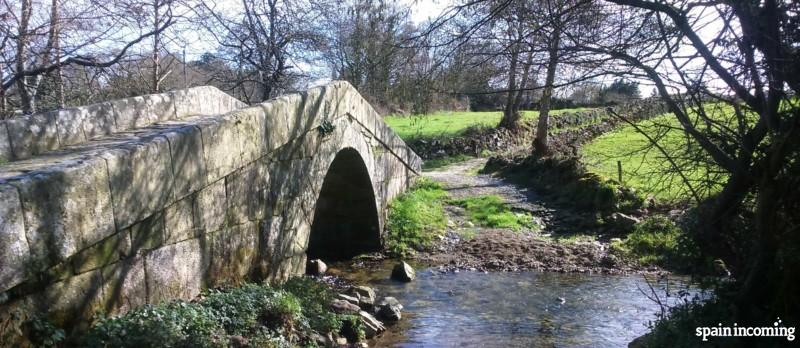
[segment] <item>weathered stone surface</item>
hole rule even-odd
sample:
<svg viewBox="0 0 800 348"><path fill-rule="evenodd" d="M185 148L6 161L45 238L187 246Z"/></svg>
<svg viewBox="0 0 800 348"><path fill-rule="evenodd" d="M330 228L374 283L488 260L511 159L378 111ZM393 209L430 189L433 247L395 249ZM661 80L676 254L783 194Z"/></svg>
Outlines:
<svg viewBox="0 0 800 348"><path fill-rule="evenodd" d="M21 116L6 120L6 124L13 152L16 159L24 159L59 147L57 128L55 118L56 113L50 112L51 113L37 114L26 116Z"/></svg>
<svg viewBox="0 0 800 348"><path fill-rule="evenodd" d="M54 168L48 172L41 172L24 177L20 180L12 182L19 190L23 208L26 231L32 254L46 266L56 261L65 259L83 248L93 244L114 233L113 212L105 162L101 159L94 159L89 161L77 162Z"/></svg>
<svg viewBox="0 0 800 348"><path fill-rule="evenodd" d="M170 244L174 243L195 237L197 234L194 224L194 215L193 208L195 203L193 197L189 196L173 204L165 209L165 224L164 228L165 236L165 244Z"/></svg>
<svg viewBox="0 0 800 348"><path fill-rule="evenodd" d="M131 242L129 233L124 232L117 233L81 251L70 260L73 270L76 274L99 268L106 265L113 263L129 255L131 251Z"/></svg>
<svg viewBox="0 0 800 348"><path fill-rule="evenodd" d="M200 128L202 135L203 148L207 171L207 182L213 182L229 174L242 166L242 160L240 142L236 127L235 120L221 118L198 124Z"/></svg>
<svg viewBox="0 0 800 348"><path fill-rule="evenodd" d="M102 136L111 134L115 132L117 128L115 123L114 110L112 104L109 102L104 102L80 108L84 114L83 121L83 133L87 139L93 139Z"/></svg>
<svg viewBox="0 0 800 348"><path fill-rule="evenodd" d="M226 210L227 206L226 201L225 180L220 180L212 183L197 193L194 204L195 226L201 233L205 233L217 231L222 228L225 222Z"/></svg>
<svg viewBox="0 0 800 348"><path fill-rule="evenodd" d="M120 131L144 127L160 121L175 119L175 106L171 94L164 94L155 94L135 97L111 101L114 110L116 127Z"/></svg>
<svg viewBox="0 0 800 348"><path fill-rule="evenodd" d="M174 91L169 93L175 101L175 107L177 118L182 118L192 115L211 115L222 114L246 106L246 104L234 98L212 86L201 86L182 90Z"/></svg>
<svg viewBox="0 0 800 348"><path fill-rule="evenodd" d="M6 126L6 120L0 120L0 163L9 161L13 158L13 154L7 127Z"/></svg>
<svg viewBox="0 0 800 348"><path fill-rule="evenodd" d="M214 233L208 236L211 242L211 263L208 273L208 277L211 286L218 286L228 284L236 284L240 283L246 279L252 268L258 249L258 223L251 222L246 224L233 226Z"/></svg>
<svg viewBox="0 0 800 348"><path fill-rule="evenodd" d="M357 297L347 295L343 294L337 294L337 298L351 303L355 305L359 305L359 301Z"/></svg>
<svg viewBox="0 0 800 348"><path fill-rule="evenodd" d="M233 223L242 223L248 221L263 219L267 215L269 194L270 190L269 181L269 173L267 163L261 161L257 161L236 172L233 173L226 178L227 209L229 217Z"/></svg>
<svg viewBox="0 0 800 348"><path fill-rule="evenodd" d="M144 257L137 257L124 260L102 268L103 286L103 307L106 313L111 315L126 312L136 307L147 303L147 293Z"/></svg>
<svg viewBox="0 0 800 348"><path fill-rule="evenodd" d="M234 118L240 144L239 143L243 163L249 163L261 157L267 153L267 129L266 116L261 108L257 107L250 107L232 112Z"/></svg>
<svg viewBox="0 0 800 348"><path fill-rule="evenodd" d="M146 250L154 249L165 244L165 215L163 212L159 212L144 220L131 226L128 229L124 230L130 234L132 253L139 253Z"/></svg>
<svg viewBox="0 0 800 348"><path fill-rule="evenodd" d="M200 239L191 239L180 243L163 246L148 253L145 258L145 266L147 277L147 284L148 302L155 303L172 299L190 299L198 295L204 286L204 275L208 266L208 251L203 247Z"/></svg>
<svg viewBox="0 0 800 348"><path fill-rule="evenodd" d="M377 305L378 316L384 320L393 321L399 321L402 317L401 312L403 307L397 299L393 297L384 297Z"/></svg>
<svg viewBox="0 0 800 348"><path fill-rule="evenodd" d="M376 300L376 296L375 291L371 287L365 286L352 286L349 292L358 298L359 304L362 308L366 310L371 309L374 305Z"/></svg>
<svg viewBox="0 0 800 348"><path fill-rule="evenodd" d="M108 164L108 170L117 228L124 228L144 219L162 208L172 200L174 183L169 145L166 139L162 137L152 137L140 143L134 144L124 149L110 151L103 154Z"/></svg>
<svg viewBox="0 0 800 348"><path fill-rule="evenodd" d="M410 265L405 262L401 261L400 263L396 264L393 268L391 275L392 279L404 282L409 282L415 279L415 271Z"/></svg>
<svg viewBox="0 0 800 348"><path fill-rule="evenodd" d="M169 142L171 154L172 169L175 177L175 197L180 198L198 190L206 185L207 173L203 148L202 135L198 127L191 126L178 128L174 131L165 134Z"/></svg>
<svg viewBox="0 0 800 348"><path fill-rule="evenodd" d="M59 143L59 147L70 145L86 141L83 129L83 125L85 121L86 114L82 108L67 108L53 111L54 117L57 127Z"/></svg>
<svg viewBox="0 0 800 348"><path fill-rule="evenodd" d="M0 184L0 228L0 292L3 292L20 283L25 279L25 272L30 259L30 252L24 229L22 208L17 190L14 186Z"/></svg>

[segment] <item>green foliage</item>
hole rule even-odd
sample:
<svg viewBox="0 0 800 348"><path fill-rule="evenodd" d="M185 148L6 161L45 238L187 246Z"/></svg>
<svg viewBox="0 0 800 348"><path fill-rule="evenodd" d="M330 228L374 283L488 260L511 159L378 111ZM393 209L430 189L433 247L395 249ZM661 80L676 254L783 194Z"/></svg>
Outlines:
<svg viewBox="0 0 800 348"><path fill-rule="evenodd" d="M666 312L660 315L658 319L650 324L651 331L643 338L644 347L699 347L703 346L732 347L744 347L751 346L733 337L710 337L708 342L702 342L700 337L695 336L696 327L713 327L720 323L724 326L733 326L733 321L736 316L731 310L733 307L727 298L716 297L703 301L696 299L685 299L682 304L669 308ZM765 318L765 321L752 321L753 325L760 326L776 318ZM738 326L748 325L739 321Z"/></svg>
<svg viewBox="0 0 800 348"><path fill-rule="evenodd" d="M692 239L670 220L663 216L651 216L636 225L633 230L623 241L611 244L612 250L625 256L634 258L644 265L655 265L682 270L686 270L697 266L700 253Z"/></svg>
<svg viewBox="0 0 800 348"><path fill-rule="evenodd" d="M325 284L311 278L301 277L296 277L289 280L282 285L282 288L296 297L299 301L302 311L303 316L307 318L310 328L320 333L337 332L341 331L343 318L335 313L329 311L329 306L336 294Z"/></svg>
<svg viewBox="0 0 800 348"><path fill-rule="evenodd" d="M526 213L516 213L511 210L509 205L503 201L501 197L494 195L484 195L451 200L448 203L463 207L469 216L471 221L482 226L497 228L509 228L518 231L523 228L533 228L537 227L531 215Z"/></svg>
<svg viewBox="0 0 800 348"><path fill-rule="evenodd" d="M83 339L84 345L90 347L228 347L230 335L246 337L252 346L265 347L284 347L295 346L298 342L287 342L287 333L295 332L306 333L313 331L325 334L329 332L340 333L344 321L353 319L347 316L330 312L329 306L334 294L326 285L308 278L292 278L279 288L274 288L267 285L245 284L238 288L209 291L202 301L194 303L179 301L140 307L121 316L102 320L92 328Z"/></svg>
<svg viewBox="0 0 800 348"><path fill-rule="evenodd" d="M178 301L157 305L146 305L131 311L120 317L102 320L92 328L85 338L85 345L89 347L224 347L226 342L221 339L224 329L211 310L199 305Z"/></svg>
<svg viewBox="0 0 800 348"><path fill-rule="evenodd" d="M58 328L48 321L40 318L34 318L29 322L30 328L30 338L35 345L39 347L55 347L62 341L65 339L65 333L63 329Z"/></svg>
<svg viewBox="0 0 800 348"><path fill-rule="evenodd" d="M413 249L420 250L430 246L435 236L443 232L447 221L443 206L443 201L447 194L438 183L425 179L419 179L413 187L390 203L387 226L389 233L387 243L387 249L392 253L403 255L408 253Z"/></svg>

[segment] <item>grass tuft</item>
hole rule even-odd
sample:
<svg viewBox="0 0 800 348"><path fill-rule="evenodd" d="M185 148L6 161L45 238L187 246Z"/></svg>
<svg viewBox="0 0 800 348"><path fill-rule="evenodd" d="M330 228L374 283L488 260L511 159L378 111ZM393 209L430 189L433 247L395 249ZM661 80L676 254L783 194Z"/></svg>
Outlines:
<svg viewBox="0 0 800 348"><path fill-rule="evenodd" d="M508 204L500 197L496 195L484 195L451 200L448 203L465 208L466 211L471 221L482 226L496 228L509 228L513 230L518 231L524 228L533 228L537 227L530 214L513 212Z"/></svg>

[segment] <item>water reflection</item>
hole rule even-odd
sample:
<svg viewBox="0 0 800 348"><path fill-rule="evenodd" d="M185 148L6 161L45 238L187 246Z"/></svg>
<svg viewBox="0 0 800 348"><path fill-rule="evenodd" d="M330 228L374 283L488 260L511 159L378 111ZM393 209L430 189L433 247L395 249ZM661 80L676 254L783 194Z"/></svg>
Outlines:
<svg viewBox="0 0 800 348"><path fill-rule="evenodd" d="M362 274L359 280L370 283L378 289L380 296L395 296L405 305L404 320L371 344L376 347L559 347L568 346L607 347L626 346L628 342L647 332L647 325L659 310L659 305L646 297L639 289L649 291L646 281L640 276L617 276L529 272L515 273L497 273L463 272L452 274L440 274L431 270L418 271L418 279L410 283L398 283L387 280L389 271L373 273L368 277ZM685 287L683 280L670 279L670 283L663 280L653 283L658 294L663 300L667 291L674 293ZM680 299L670 296L669 300L672 305ZM690 289L690 293L697 293L697 289Z"/></svg>

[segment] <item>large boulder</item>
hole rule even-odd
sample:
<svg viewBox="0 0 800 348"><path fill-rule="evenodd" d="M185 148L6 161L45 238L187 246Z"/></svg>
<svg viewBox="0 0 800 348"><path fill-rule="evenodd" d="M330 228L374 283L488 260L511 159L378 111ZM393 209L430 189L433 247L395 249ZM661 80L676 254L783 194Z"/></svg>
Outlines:
<svg viewBox="0 0 800 348"><path fill-rule="evenodd" d="M405 262L401 262L394 266L391 274L391 278L398 281L407 282L413 281L415 278L415 271L410 265Z"/></svg>

